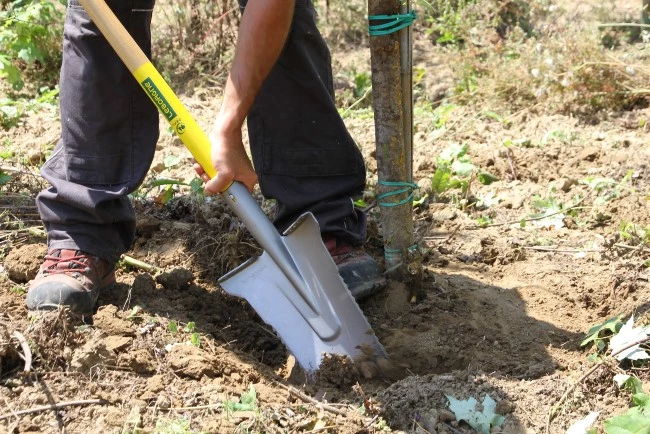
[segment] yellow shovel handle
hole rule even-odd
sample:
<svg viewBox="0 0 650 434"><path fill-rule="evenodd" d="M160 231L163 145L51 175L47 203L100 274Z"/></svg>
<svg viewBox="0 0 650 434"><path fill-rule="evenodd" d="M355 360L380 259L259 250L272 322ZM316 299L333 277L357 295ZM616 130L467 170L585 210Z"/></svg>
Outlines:
<svg viewBox="0 0 650 434"><path fill-rule="evenodd" d="M216 177L216 172L211 161L211 147L210 140L172 90L112 11L103 0L78 0L93 21L158 109L210 178Z"/></svg>

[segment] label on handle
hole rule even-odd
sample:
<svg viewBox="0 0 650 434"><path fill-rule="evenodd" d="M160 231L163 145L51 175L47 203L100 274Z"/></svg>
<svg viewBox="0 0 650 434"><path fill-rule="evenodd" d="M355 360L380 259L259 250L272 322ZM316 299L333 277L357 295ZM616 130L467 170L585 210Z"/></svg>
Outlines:
<svg viewBox="0 0 650 434"><path fill-rule="evenodd" d="M151 62L147 62L136 69L133 74L146 93L175 132L211 179L217 174L211 162L211 145L208 137L170 88Z"/></svg>

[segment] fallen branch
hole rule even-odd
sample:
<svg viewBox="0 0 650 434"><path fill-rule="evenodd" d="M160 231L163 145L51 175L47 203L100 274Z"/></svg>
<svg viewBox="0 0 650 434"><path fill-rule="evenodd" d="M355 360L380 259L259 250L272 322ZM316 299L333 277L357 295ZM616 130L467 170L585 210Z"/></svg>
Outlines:
<svg viewBox="0 0 650 434"><path fill-rule="evenodd" d="M522 248L529 250L541 251L546 252L569 253L579 253L583 252L588 253L601 253L606 250L600 249L563 249L555 247L549 246L525 246Z"/></svg>
<svg viewBox="0 0 650 434"><path fill-rule="evenodd" d="M627 345L610 354L606 359L602 360L593 366L578 379L574 384L570 385L560 398L557 403L552 406L547 419L546 428L546 434L550 433L550 427L554 416L559 407L564 403L570 394L574 391L576 387L588 378L592 374L605 364L612 358L621 353L635 346L649 342L650 342L650 337L645 337Z"/></svg>
<svg viewBox="0 0 650 434"><path fill-rule="evenodd" d="M347 418L348 413L327 404L322 403L300 391L292 387L284 385L284 384L277 382L278 385L288 391L292 395L308 403L315 405L324 410Z"/></svg>
<svg viewBox="0 0 650 434"><path fill-rule="evenodd" d="M646 253L650 253L650 248L648 248L641 246L633 246L620 243L617 243L612 246L624 249L633 250L642 252Z"/></svg>
<svg viewBox="0 0 650 434"><path fill-rule="evenodd" d="M63 402L49 405L31 408L29 409L16 411L9 414L0 415L0 420L4 420L11 417L40 412L51 410L58 410L67 407L71 406L90 405L100 405L107 404L108 401L101 399L92 399L88 400L84 400Z"/></svg>
<svg viewBox="0 0 650 434"><path fill-rule="evenodd" d="M650 24L632 23L602 23L597 25L598 28L611 27L635 27L646 28L650 29Z"/></svg>
<svg viewBox="0 0 650 434"><path fill-rule="evenodd" d="M156 409L158 411L168 411L166 412L175 411L191 411L196 410L213 409L222 408L224 404L220 403L215 403L217 404L211 404L198 406L182 407L159 408L157 406Z"/></svg>
<svg viewBox="0 0 650 434"><path fill-rule="evenodd" d="M25 366L23 372L27 373L31 371L32 359L32 355L31 350L27 341L23 334L17 331L14 331L11 336L17 339L19 342L23 351L24 355Z"/></svg>

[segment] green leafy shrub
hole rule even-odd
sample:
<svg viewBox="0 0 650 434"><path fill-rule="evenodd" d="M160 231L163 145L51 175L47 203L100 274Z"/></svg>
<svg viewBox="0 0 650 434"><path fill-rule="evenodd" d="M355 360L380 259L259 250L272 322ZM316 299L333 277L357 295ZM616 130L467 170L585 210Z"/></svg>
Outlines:
<svg viewBox="0 0 650 434"><path fill-rule="evenodd" d="M531 15L531 3L538 3L519 0L420 0L419 7L423 19L421 21L434 42L440 44L465 44L466 42L475 43L480 36L490 38L495 34L502 38L506 36L513 28L520 28L527 34L531 34L533 30Z"/></svg>
<svg viewBox="0 0 650 434"><path fill-rule="evenodd" d="M61 46L64 16L64 9L60 1L46 0L31 1L19 0L8 3L0 4L0 78L4 78L16 92L25 86L26 78L33 82L39 87L46 86L53 87L57 81L61 58Z"/></svg>

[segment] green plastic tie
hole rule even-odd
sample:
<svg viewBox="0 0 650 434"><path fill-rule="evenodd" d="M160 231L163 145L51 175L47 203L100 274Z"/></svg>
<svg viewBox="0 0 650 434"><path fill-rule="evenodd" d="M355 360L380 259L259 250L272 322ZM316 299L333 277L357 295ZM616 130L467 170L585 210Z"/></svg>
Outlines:
<svg viewBox="0 0 650 434"><path fill-rule="evenodd" d="M414 10L406 14L386 15L373 15L368 17L369 23L369 34L372 36L379 36L391 34L409 26L413 23L417 16ZM373 21L383 21L378 24L372 24Z"/></svg>
<svg viewBox="0 0 650 434"><path fill-rule="evenodd" d="M384 250L384 257L388 260L389 260L398 256L401 257L402 255L402 250L400 249L394 249L385 247ZM418 244L416 243L406 249L411 252L416 251L417 251L418 248Z"/></svg>
<svg viewBox="0 0 650 434"><path fill-rule="evenodd" d="M386 207L393 207L401 205L408 203L412 203L414 195L412 192L420 187L416 184L407 182L398 182L384 181L380 180L378 183L381 185L393 187L398 187L395 190L382 193L377 196L377 201L378 205ZM395 202L382 202L381 200L394 195L404 194L405 193L409 193L407 197L401 201Z"/></svg>

